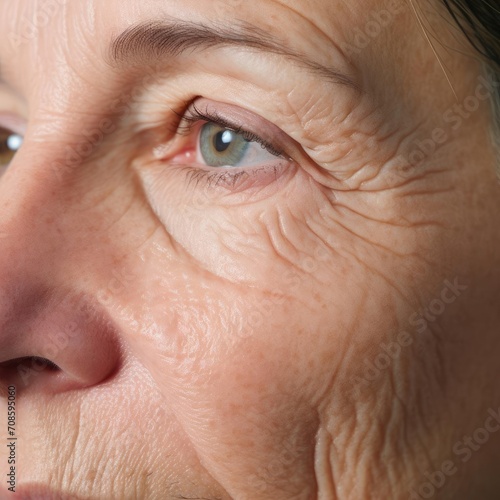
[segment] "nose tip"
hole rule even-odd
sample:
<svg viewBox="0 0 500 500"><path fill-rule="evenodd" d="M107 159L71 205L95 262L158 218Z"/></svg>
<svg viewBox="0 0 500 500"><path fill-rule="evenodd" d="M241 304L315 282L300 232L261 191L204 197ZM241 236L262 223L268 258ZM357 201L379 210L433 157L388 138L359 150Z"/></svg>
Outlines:
<svg viewBox="0 0 500 500"><path fill-rule="evenodd" d="M37 293L38 301L26 300L5 315L3 325L0 321L0 380L4 383L15 385L21 390L38 390L52 393L88 387L102 383L118 370L121 360L121 352L116 328L99 304L83 294L67 294L61 299L61 292Z"/></svg>

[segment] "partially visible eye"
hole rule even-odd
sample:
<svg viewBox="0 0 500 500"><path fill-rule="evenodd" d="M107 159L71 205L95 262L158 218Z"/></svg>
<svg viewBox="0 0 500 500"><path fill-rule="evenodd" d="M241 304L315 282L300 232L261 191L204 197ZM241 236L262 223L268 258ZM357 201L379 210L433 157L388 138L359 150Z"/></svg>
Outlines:
<svg viewBox="0 0 500 500"><path fill-rule="evenodd" d="M11 130L4 128L0 126L0 172L9 165L12 160L17 152L20 148L23 142L23 137L15 132Z"/></svg>

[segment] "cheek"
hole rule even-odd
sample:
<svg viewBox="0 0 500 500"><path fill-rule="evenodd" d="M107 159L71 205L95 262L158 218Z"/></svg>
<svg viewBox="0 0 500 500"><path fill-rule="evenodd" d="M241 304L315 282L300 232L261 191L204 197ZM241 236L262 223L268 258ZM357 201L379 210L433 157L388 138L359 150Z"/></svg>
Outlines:
<svg viewBox="0 0 500 500"><path fill-rule="evenodd" d="M197 212L183 222L165 210L169 233L161 230L142 248L140 276L134 282L134 313L136 326L122 322L126 338L134 352L149 371L202 459L212 473L241 488L251 475L264 476L274 469L273 477L300 477L303 484L311 484L313 434L317 426L317 408L334 380L341 377L346 384L359 358L359 339L376 338L378 332L391 331L395 326L394 314L380 315L381 304L392 304L394 292L374 265L376 252L369 252L370 242L342 224L342 217L334 208L334 201L304 174L272 203L229 209L218 208ZM279 453L290 448L294 450L284 465ZM307 443L293 441L297 436L308 436ZM236 454L241 457L237 464L229 458ZM272 469L279 462L281 468Z"/></svg>
<svg viewBox="0 0 500 500"><path fill-rule="evenodd" d="M154 379L168 407L172 411L204 465L213 476L236 491L265 491L272 497L274 488L287 486L294 492L306 491L314 485L313 471L314 437L319 424L317 410L332 389L341 394L349 388L349 379L360 358L355 344L360 330L375 337L378 331L387 331L390 323L376 320L380 312L376 299L349 284L329 290L319 281L304 273L296 273L291 281L263 281L259 290L231 283L195 270L180 266L160 283L149 272L150 285L141 320L145 326L136 331L128 330L124 334L135 353Z"/></svg>
<svg viewBox="0 0 500 500"><path fill-rule="evenodd" d="M117 312L127 344L153 377L165 400L207 468L215 477L239 488L248 487L249 476L266 477L271 466L275 483L282 477L298 477L303 484L314 484L311 477L314 436L319 408L332 390L339 400L346 401L352 381L372 347L378 345L399 328L400 318L407 318L418 299L406 291L425 277L414 274L424 255L421 250L435 241L431 231L422 222L429 212L422 210L410 220L411 203L398 200L391 191L333 193L300 169L277 195L249 204L194 204L185 191L170 185L171 198L156 199L156 214L161 223L137 251L137 269L125 295L118 299L121 309ZM408 226L393 224L397 213L404 213ZM286 463L279 457L283 449L294 449ZM296 436L308 436L307 443L288 442ZM424 227L420 241L415 238L419 225ZM236 453L241 459L231 460Z"/></svg>
<svg viewBox="0 0 500 500"><path fill-rule="evenodd" d="M175 293L162 286L151 291L158 298L149 306L150 325L131 341L131 346L152 376L204 465L216 478L238 491L248 491L260 485L270 464L273 478L282 482L291 477L297 482L297 490L314 483L311 474L316 414L307 398L306 386L312 387L313 381L304 378L308 363L297 352L307 346L307 315L291 319L292 304L283 297L271 296L226 283L202 273L190 272L188 281L168 280ZM284 448L292 451L284 464L280 459Z"/></svg>
<svg viewBox="0 0 500 500"><path fill-rule="evenodd" d="M404 275L397 283L392 275L400 257L385 241L399 234L399 248L412 245L413 237L402 228L395 228L383 217L384 207L364 214L366 204L359 193L349 193L338 199L300 171L278 196L254 205L229 207L211 206L179 213L167 200L160 213L163 225L141 250L141 271L133 285L134 322L126 325L132 331L140 331L142 335L131 335L131 340L143 357L148 359L158 373L168 372L170 376L159 380L174 392L188 379L197 384L209 373L215 373L222 365L226 373L234 373L251 358L253 365L252 376L259 373L263 354L282 368L284 384L296 384L312 398L316 387L308 388L303 379L315 372L308 367L320 355L337 357L348 339L368 341L377 335L377 331L388 331L396 326L399 310L415 299L405 295ZM412 271L419 255L409 260L404 264ZM290 360L294 361L297 373L290 377ZM385 307L390 313L380 318L380 307ZM254 343L251 356L246 351L249 343ZM238 359L243 351L246 360ZM255 387L250 380L247 387Z"/></svg>

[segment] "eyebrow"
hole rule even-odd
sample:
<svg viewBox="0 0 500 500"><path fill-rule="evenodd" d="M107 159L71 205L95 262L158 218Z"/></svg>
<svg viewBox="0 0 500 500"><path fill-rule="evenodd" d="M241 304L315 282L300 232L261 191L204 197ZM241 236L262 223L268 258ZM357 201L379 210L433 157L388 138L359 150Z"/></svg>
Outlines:
<svg viewBox="0 0 500 500"><path fill-rule="evenodd" d="M109 59L112 65L121 67L127 65L166 58L177 58L187 52L221 47L234 46L280 55L300 67L333 83L348 86L358 90L358 87L352 79L334 68L323 65L309 58L305 55L294 51L289 48L274 36L258 27L243 21L235 22L229 26L218 24L210 25L186 21L170 20L145 22L132 26L124 31L111 42L109 49Z"/></svg>

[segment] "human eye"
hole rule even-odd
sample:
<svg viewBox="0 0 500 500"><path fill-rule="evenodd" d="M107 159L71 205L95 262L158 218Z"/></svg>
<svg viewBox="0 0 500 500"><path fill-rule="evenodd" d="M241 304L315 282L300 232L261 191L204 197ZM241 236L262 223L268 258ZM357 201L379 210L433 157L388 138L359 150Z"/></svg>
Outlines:
<svg viewBox="0 0 500 500"><path fill-rule="evenodd" d="M23 136L5 126L0 123L0 175L4 172L11 162L15 155L22 145L23 140Z"/></svg>
<svg viewBox="0 0 500 500"><path fill-rule="evenodd" d="M173 139L178 143L174 148L168 148L170 153L162 159L170 165L182 166L190 178L196 180L197 185L204 180L208 187L219 187L240 191L250 187L258 187L277 179L285 172L293 169L295 163L286 152L287 141L292 141L279 128L253 113L229 105L217 103L201 98L191 104L181 116ZM176 153L170 154L173 149Z"/></svg>

